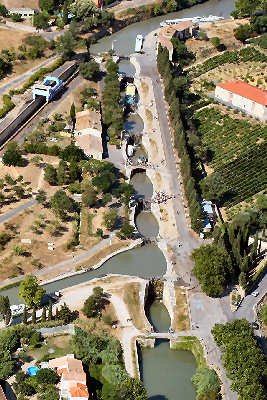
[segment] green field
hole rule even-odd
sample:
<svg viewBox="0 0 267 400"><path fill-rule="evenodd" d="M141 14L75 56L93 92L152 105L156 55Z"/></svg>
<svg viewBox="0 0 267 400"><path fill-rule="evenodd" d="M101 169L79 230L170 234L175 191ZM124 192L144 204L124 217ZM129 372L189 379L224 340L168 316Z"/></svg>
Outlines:
<svg viewBox="0 0 267 400"><path fill-rule="evenodd" d="M266 143L267 127L259 124L252 125L248 121L236 118L232 118L222 113L214 108L206 108L194 114L198 127L198 132L201 137L203 145L207 146L211 155L210 165L216 172L220 172L226 188L230 195L224 205L230 207L252 196L266 188L266 156L267 148Z"/></svg>

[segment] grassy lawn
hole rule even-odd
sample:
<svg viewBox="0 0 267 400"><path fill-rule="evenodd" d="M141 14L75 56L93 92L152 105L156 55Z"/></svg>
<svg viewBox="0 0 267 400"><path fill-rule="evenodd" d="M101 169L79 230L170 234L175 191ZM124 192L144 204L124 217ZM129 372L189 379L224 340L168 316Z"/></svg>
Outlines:
<svg viewBox="0 0 267 400"><path fill-rule="evenodd" d="M144 329L144 322L142 318L142 316L140 312L140 305L139 296L140 284L138 283L129 283L124 286L124 290L123 299L126 304L127 304L130 315L132 319L133 323L137 329L142 330Z"/></svg>
<svg viewBox="0 0 267 400"><path fill-rule="evenodd" d="M52 358L60 357L72 353L72 348L70 344L70 335L62 335L54 337L50 337L46 339L47 343L47 344L42 346L42 347L35 349L32 350L28 352L29 356L37 360L39 360L48 355ZM55 353L49 353L49 349L53 349Z"/></svg>
<svg viewBox="0 0 267 400"><path fill-rule="evenodd" d="M187 350L192 352L196 360L197 366L198 368L206 366L206 360L204 354L203 348L199 340L194 336L181 336L177 342L173 344L172 350Z"/></svg>
<svg viewBox="0 0 267 400"><path fill-rule="evenodd" d="M186 295L185 291L181 288L179 287L175 287L176 301L176 305L174 311L174 328L177 332L178 331L188 330L190 327L189 319L187 302Z"/></svg>

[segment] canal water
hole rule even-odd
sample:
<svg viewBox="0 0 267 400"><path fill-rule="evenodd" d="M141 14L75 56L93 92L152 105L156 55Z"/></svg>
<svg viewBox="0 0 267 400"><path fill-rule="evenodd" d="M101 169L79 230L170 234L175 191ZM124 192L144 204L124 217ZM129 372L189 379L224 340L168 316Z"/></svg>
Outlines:
<svg viewBox="0 0 267 400"><path fill-rule="evenodd" d="M149 400L195 400L196 396L196 393L192 384L191 379L196 370L196 363L193 355L190 351L176 350L171 350L169 346L169 341L165 340L157 340L154 349L146 348L142 348L139 353L139 361L141 378L148 392Z"/></svg>
<svg viewBox="0 0 267 400"><path fill-rule="evenodd" d="M125 130L126 130L132 135L137 135L141 134L144 128L144 126L143 119L137 114L130 113L125 120L124 124Z"/></svg>
<svg viewBox="0 0 267 400"><path fill-rule="evenodd" d="M119 68L119 72L122 73L123 73L130 77L134 77L136 71L134 65L132 64L127 60L121 60L118 64Z"/></svg>
<svg viewBox="0 0 267 400"><path fill-rule="evenodd" d="M234 8L235 0L210 0L208 2L196 5L192 7L180 11L157 17L146 20L130 25L127 27L110 36L102 38L95 44L91 46L90 51L92 54L96 54L109 51L112 47L112 42L113 42L116 55L127 56L133 53L135 45L136 35L139 34L145 35L158 28L159 28L159 23L167 19L183 18L187 17L204 16L212 15L221 16L225 18L229 17L231 12Z"/></svg>
<svg viewBox="0 0 267 400"><path fill-rule="evenodd" d="M43 286L48 294L55 291L59 291L63 289L101 276L105 274L113 273L114 274L122 274L142 277L146 278L154 276L162 276L166 271L166 261L164 256L160 249L156 246L151 245L147 245L118 254L107 261L98 269L69 277L53 282ZM0 292L1 295L8 295L11 304L19 304L22 302L18 295L18 286L10 289Z"/></svg>
<svg viewBox="0 0 267 400"><path fill-rule="evenodd" d="M149 178L147 176L145 172L139 172L135 174L134 174L132 178L131 178L129 183L133 185L135 190L139 196L140 197L147 199L151 199L151 198L153 194L153 185Z"/></svg>
<svg viewBox="0 0 267 400"><path fill-rule="evenodd" d="M148 392L149 400L195 400L196 395L195 390L191 382L191 378L195 374L196 368L196 362L192 353L188 351L178 350L170 350L170 345L168 340L161 340L157 339L155 345L155 349L143 348L139 350L139 362L141 378ZM170 318L167 309L161 301L155 300L147 310L147 315L156 332L168 332L170 325Z"/></svg>
<svg viewBox="0 0 267 400"><path fill-rule="evenodd" d="M170 328L171 320L168 312L165 306L161 300L155 300L148 308L147 313L147 317L149 321L152 325L154 329L154 331L159 332L168 332L169 328Z"/></svg>
<svg viewBox="0 0 267 400"><path fill-rule="evenodd" d="M135 221L136 225L137 228L141 235L142 235L147 238L156 238L159 232L159 226L157 221L153 214L149 211L141 211L137 216Z"/></svg>

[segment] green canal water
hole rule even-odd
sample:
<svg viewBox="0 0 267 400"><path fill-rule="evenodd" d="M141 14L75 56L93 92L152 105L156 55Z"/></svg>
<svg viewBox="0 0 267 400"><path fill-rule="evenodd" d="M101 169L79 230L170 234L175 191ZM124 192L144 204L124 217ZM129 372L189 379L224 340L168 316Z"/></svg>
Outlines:
<svg viewBox="0 0 267 400"><path fill-rule="evenodd" d="M105 274L120 274L136 276L147 278L154 276L163 276L166 270L166 261L164 255L158 247L153 245L147 245L118 254L107 261L98 269L81 274L71 276L48 284L43 286L48 294L55 291L59 291L65 288L76 285L101 276ZM1 291L1 295L8 295L10 300L11 304L20 304L21 300L18 295L18 287L14 287L5 291Z"/></svg>

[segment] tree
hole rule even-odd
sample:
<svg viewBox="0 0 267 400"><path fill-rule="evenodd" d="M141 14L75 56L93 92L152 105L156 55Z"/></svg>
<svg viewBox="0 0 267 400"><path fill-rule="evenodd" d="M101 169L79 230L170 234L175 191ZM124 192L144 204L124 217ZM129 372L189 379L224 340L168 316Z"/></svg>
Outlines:
<svg viewBox="0 0 267 400"><path fill-rule="evenodd" d="M60 160L59 165L57 171L57 181L58 185L62 185L66 184L68 180L67 177L67 167L68 169L66 162L64 160Z"/></svg>
<svg viewBox="0 0 267 400"><path fill-rule="evenodd" d="M68 324L74 320L74 314L66 304L65 302L63 306L62 304L61 307L58 313L59 320L61 320L65 323L63 324Z"/></svg>
<svg viewBox="0 0 267 400"><path fill-rule="evenodd" d="M106 63L106 68L108 73L111 74L117 74L119 69L119 68L118 64L111 59L108 59Z"/></svg>
<svg viewBox="0 0 267 400"><path fill-rule="evenodd" d="M250 25L248 24L244 24L234 29L234 37L238 40L244 43L251 35L252 30Z"/></svg>
<svg viewBox="0 0 267 400"><path fill-rule="evenodd" d="M52 302L50 299L49 303L48 314L48 321L51 321L53 318Z"/></svg>
<svg viewBox="0 0 267 400"><path fill-rule="evenodd" d="M36 308L34 305L32 313L32 324L36 324Z"/></svg>
<svg viewBox="0 0 267 400"><path fill-rule="evenodd" d="M199 368L198 368L195 374L192 378L192 382L196 389L197 394L197 398L202 394L206 393L208 391L212 390L216 392L218 394L221 388L221 383L219 379L215 370L211 369L207 367L201 367Z"/></svg>
<svg viewBox="0 0 267 400"><path fill-rule="evenodd" d="M52 165L48 164L45 168L45 172L44 177L45 181L46 181L51 185L56 185L57 183L57 172L55 168Z"/></svg>
<svg viewBox="0 0 267 400"><path fill-rule="evenodd" d="M34 14L33 19L33 26L37 28L35 29L42 29L44 30L48 28L49 15L47 14L41 13L39 14Z"/></svg>
<svg viewBox="0 0 267 400"><path fill-rule="evenodd" d="M40 155L36 155L31 158L30 162L36 166L40 166L40 163L43 162L43 159Z"/></svg>
<svg viewBox="0 0 267 400"><path fill-rule="evenodd" d="M73 205L71 200L66 194L63 190L58 190L50 200L50 203L54 213L60 218L63 219L66 217L66 213L72 211L73 209Z"/></svg>
<svg viewBox="0 0 267 400"><path fill-rule="evenodd" d="M103 294L103 289L100 287L95 287L93 290L93 294L87 298L82 309L83 314L85 315L89 318L101 315L101 312L104 307Z"/></svg>
<svg viewBox="0 0 267 400"><path fill-rule="evenodd" d="M203 179L201 183L201 187L203 198L218 204L221 202L226 191L225 188L225 184L223 180L221 175L217 172L214 172Z"/></svg>
<svg viewBox="0 0 267 400"><path fill-rule="evenodd" d="M62 20L65 26L68 22L68 0L65 0L63 6L62 16Z"/></svg>
<svg viewBox="0 0 267 400"><path fill-rule="evenodd" d="M69 115L72 122L72 131L74 131L76 122L76 112L74 103L73 102L70 109L70 113Z"/></svg>
<svg viewBox="0 0 267 400"><path fill-rule="evenodd" d="M36 379L39 384L57 384L59 380L59 377L57 373L51 369L47 368L42 368L38 370L36 374Z"/></svg>
<svg viewBox="0 0 267 400"><path fill-rule="evenodd" d="M120 231L121 235L127 238L132 238L133 236L133 232L134 234L135 229L132 225L127 222L125 223L124 223Z"/></svg>
<svg viewBox="0 0 267 400"><path fill-rule="evenodd" d="M48 13L52 13L54 11L55 5L54 0L39 0L38 3L39 4L39 8L43 11L47 11Z"/></svg>
<svg viewBox="0 0 267 400"><path fill-rule="evenodd" d="M81 175L81 170L78 164L73 160L70 161L69 170L69 174L70 182L73 183L74 183L80 179Z"/></svg>
<svg viewBox="0 0 267 400"><path fill-rule="evenodd" d="M44 294L45 294L45 290L39 285L37 278L33 275L29 275L25 277L25 278L20 284L19 295L21 299L25 302L27 306L31 308L35 305L36 306L40 305L41 300Z"/></svg>
<svg viewBox="0 0 267 400"><path fill-rule="evenodd" d="M92 184L97 187L98 190L104 193L110 192L110 191L112 187L116 181L116 177L114 173L109 171L103 171L102 173L92 179Z"/></svg>
<svg viewBox="0 0 267 400"><path fill-rule="evenodd" d="M103 222L105 227L110 230L112 230L113 229L117 219L118 215L118 211L114 209L109 211L108 211L105 213L104 214Z"/></svg>
<svg viewBox="0 0 267 400"><path fill-rule="evenodd" d="M7 296L2 296L1 294L0 299L0 313L2 317L6 321L8 315L10 311L10 304L9 297Z"/></svg>
<svg viewBox="0 0 267 400"><path fill-rule="evenodd" d="M18 144L15 142L9 142L6 147L6 150L2 158L2 161L4 165L11 166L22 166L23 160L21 154L19 150Z"/></svg>
<svg viewBox="0 0 267 400"><path fill-rule="evenodd" d="M43 204L45 203L47 199L47 195L45 191L41 189L39 189L36 196L36 200L39 204Z"/></svg>
<svg viewBox="0 0 267 400"><path fill-rule="evenodd" d="M118 385L114 386L104 385L102 390L103 400L148 400L147 392L142 383L139 379L134 378L126 376Z"/></svg>
<svg viewBox="0 0 267 400"><path fill-rule="evenodd" d="M192 254L192 258L195 263L193 271L195 276L199 280L202 289L207 295L212 297L222 295L225 285L231 276L232 270L232 264L228 254L217 248L216 244L210 244L194 250Z"/></svg>
<svg viewBox="0 0 267 400"><path fill-rule="evenodd" d="M93 187L91 186L89 182L88 182L83 185L82 198L82 202L85 207L91 207L95 205L96 203L97 198L97 194Z"/></svg>
<svg viewBox="0 0 267 400"><path fill-rule="evenodd" d="M4 17L7 17L8 15L8 11L6 7L4 6L6 5L0 4L0 15Z"/></svg>
<svg viewBox="0 0 267 400"><path fill-rule="evenodd" d="M43 307L42 312L41 321L44 322L46 321L46 309L47 308Z"/></svg>
<svg viewBox="0 0 267 400"><path fill-rule="evenodd" d="M235 10L236 14L239 18L248 16L252 16L258 7L261 8L260 4L261 2L263 6L263 1L255 0L236 0L235 5Z"/></svg>
<svg viewBox="0 0 267 400"><path fill-rule="evenodd" d="M219 38L217 37L212 37L210 40L210 41L215 48L218 48L219 47L221 43Z"/></svg>
<svg viewBox="0 0 267 400"><path fill-rule="evenodd" d="M74 50L75 46L76 45L75 40L71 32L67 30L64 34L59 36L55 42L55 44L56 50L59 55L61 55L64 60L68 60L71 59L72 55L74 54Z"/></svg>
<svg viewBox="0 0 267 400"><path fill-rule="evenodd" d="M93 60L92 61L81 63L79 67L79 71L80 73L83 77L84 78L88 80L97 81L99 77L100 73L100 71L99 64Z"/></svg>
<svg viewBox="0 0 267 400"><path fill-rule="evenodd" d="M80 161L85 159L86 158L84 152L79 148L73 144L70 145L65 147L60 153L60 158L66 161L76 161L77 163Z"/></svg>
<svg viewBox="0 0 267 400"><path fill-rule="evenodd" d="M87 17L91 17L93 15L97 15L99 12L94 2L90 0L75 0L70 6L70 12L75 15L77 20L83 20Z"/></svg>

